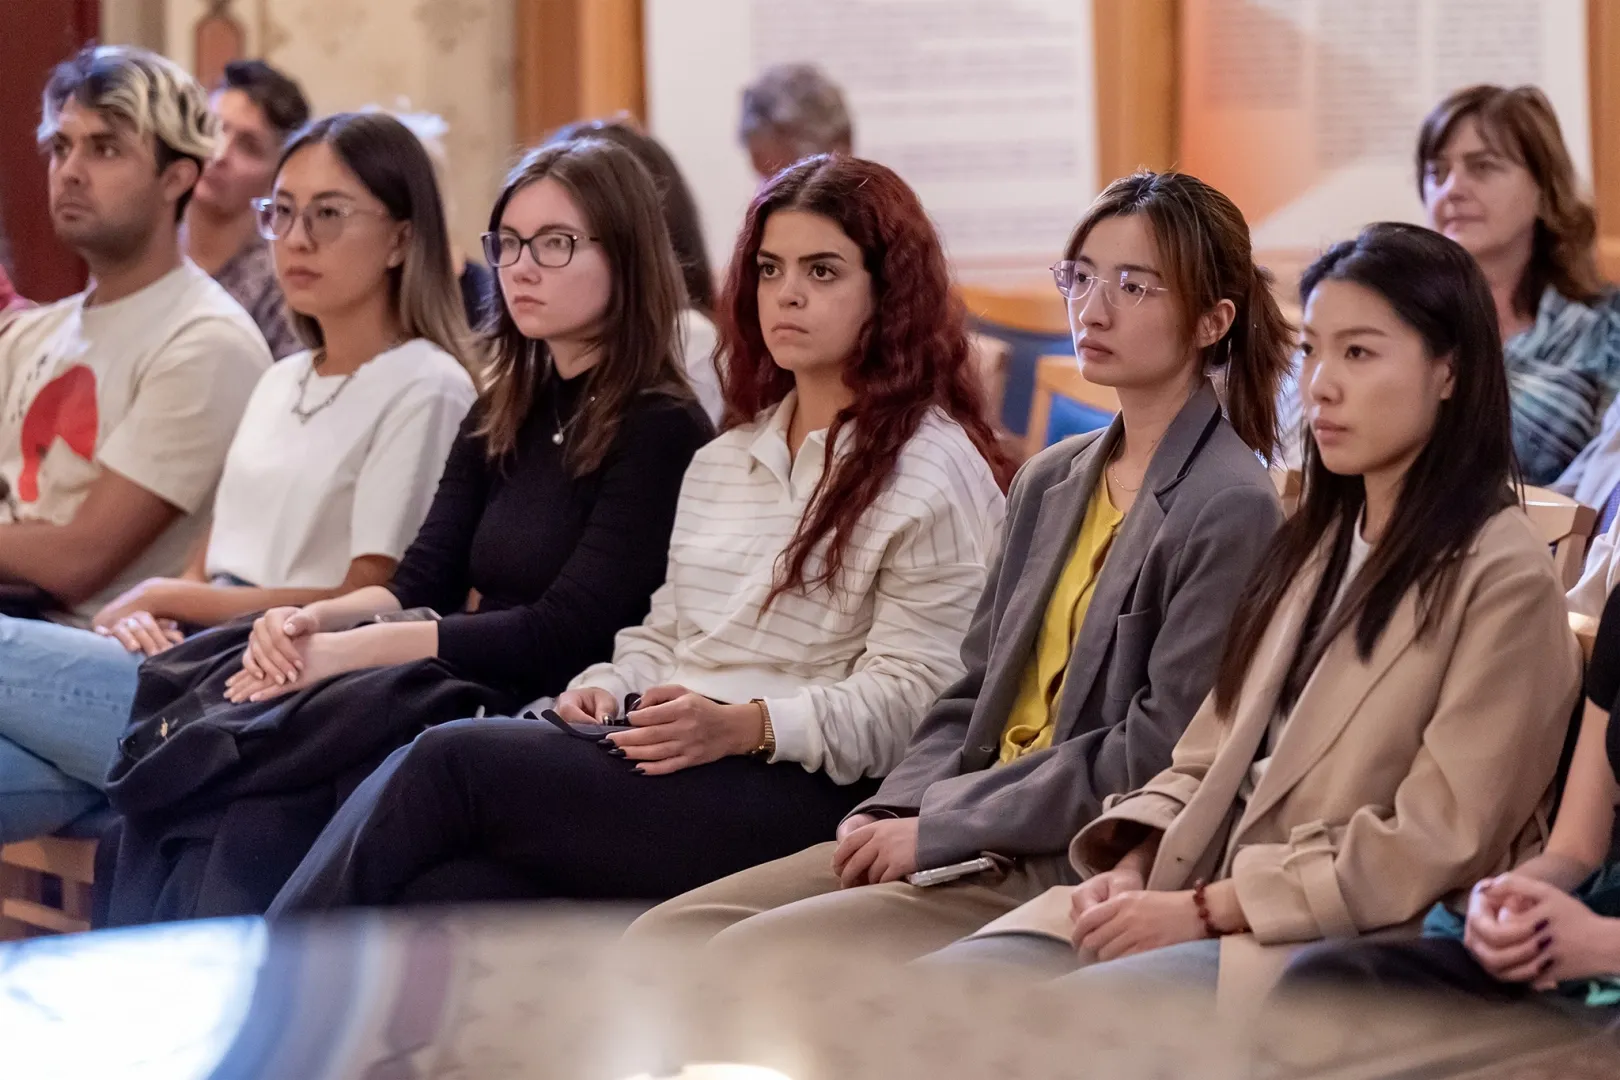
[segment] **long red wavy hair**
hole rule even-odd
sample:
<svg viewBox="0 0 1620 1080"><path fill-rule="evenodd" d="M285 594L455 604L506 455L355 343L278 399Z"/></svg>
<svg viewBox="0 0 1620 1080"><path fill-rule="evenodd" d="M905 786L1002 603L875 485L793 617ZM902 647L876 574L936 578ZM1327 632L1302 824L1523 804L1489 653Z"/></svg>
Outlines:
<svg viewBox="0 0 1620 1080"><path fill-rule="evenodd" d="M949 268L940 240L914 191L891 169L867 160L825 154L803 160L777 174L755 195L733 253L719 310L726 430L751 421L782 401L795 384L791 373L776 365L766 345L759 319L757 255L768 218L779 210L814 213L835 222L861 250L872 281L874 314L843 369L843 382L853 393L852 404L839 412L828 431L824 471L782 559L768 604L786 591L830 586L838 577L856 523L887 486L901 452L931 408L938 407L962 426L1005 490L1015 467L996 441L980 384L972 367L965 309L951 287ZM811 553L826 539L824 565L813 577L806 576ZM845 427L853 431L851 450L835 460L832 453Z"/></svg>

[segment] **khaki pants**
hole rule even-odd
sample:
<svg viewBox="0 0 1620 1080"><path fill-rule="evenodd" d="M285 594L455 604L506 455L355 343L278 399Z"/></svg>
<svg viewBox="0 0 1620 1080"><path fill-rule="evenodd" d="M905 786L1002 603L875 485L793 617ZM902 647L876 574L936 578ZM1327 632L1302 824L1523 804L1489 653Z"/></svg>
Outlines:
<svg viewBox="0 0 1620 1080"><path fill-rule="evenodd" d="M1029 866L1022 862L1002 879L986 873L923 889L900 882L841 889L831 863L837 843L829 842L708 884L660 905L637 920L625 937L628 944L658 940L703 940L717 947L752 950L800 941L836 943L838 947L898 962L907 962L944 947L1004 915L1059 882L1059 860L1039 860Z"/></svg>

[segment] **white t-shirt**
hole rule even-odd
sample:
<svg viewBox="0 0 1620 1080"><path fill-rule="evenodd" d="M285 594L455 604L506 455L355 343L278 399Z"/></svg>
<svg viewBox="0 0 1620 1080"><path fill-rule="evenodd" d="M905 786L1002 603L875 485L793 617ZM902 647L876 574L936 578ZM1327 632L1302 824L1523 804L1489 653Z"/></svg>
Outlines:
<svg viewBox="0 0 1620 1080"><path fill-rule="evenodd" d="M22 521L71 522L103 468L113 470L184 513L102 592L79 606L74 615L84 620L125 589L145 578L178 574L197 539L237 423L260 375L272 362L260 331L237 303L205 273L188 261L153 284L119 301L86 306L87 292L16 316L0 337L0 472L11 492L0 509L0 525Z"/></svg>
<svg viewBox="0 0 1620 1080"><path fill-rule="evenodd" d="M477 394L471 378L453 357L426 340L415 339L382 353L359 368L346 386L344 377L312 374L313 353L305 351L282 360L259 380L230 451L219 487L206 562L208 575L229 575L265 588L334 588L344 581L352 559L373 554L398 560L416 534L432 500L451 445ZM331 402L304 422L294 412L295 404L305 412Z"/></svg>
<svg viewBox="0 0 1620 1080"><path fill-rule="evenodd" d="M715 425L719 426L724 406L720 376L713 356L718 340L718 331L714 323L700 311L688 307L681 313L680 326L686 374L701 406Z"/></svg>

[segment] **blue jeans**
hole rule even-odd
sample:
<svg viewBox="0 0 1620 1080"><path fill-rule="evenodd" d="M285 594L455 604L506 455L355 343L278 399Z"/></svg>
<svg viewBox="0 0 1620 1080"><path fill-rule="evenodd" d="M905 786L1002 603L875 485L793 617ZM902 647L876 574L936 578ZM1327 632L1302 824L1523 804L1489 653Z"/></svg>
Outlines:
<svg viewBox="0 0 1620 1080"><path fill-rule="evenodd" d="M54 832L104 801L102 790L133 704L141 656L130 653L116 641L85 630L0 616L0 844Z"/></svg>

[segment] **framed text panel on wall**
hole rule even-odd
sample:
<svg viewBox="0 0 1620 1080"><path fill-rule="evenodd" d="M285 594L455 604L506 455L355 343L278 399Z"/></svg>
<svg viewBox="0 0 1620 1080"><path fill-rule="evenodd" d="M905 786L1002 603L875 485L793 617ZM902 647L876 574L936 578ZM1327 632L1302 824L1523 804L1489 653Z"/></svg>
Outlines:
<svg viewBox="0 0 1620 1080"><path fill-rule="evenodd" d="M958 271L965 276L1032 275L1050 264L1080 212L1098 191L1096 111L1091 0L706 0L701 9L685 0L646 0L647 99L651 129L672 151L698 198L710 250L722 266L757 182L736 136L741 91L761 70L781 62L814 62L843 88L854 119L856 153L888 164L910 182L941 229Z"/></svg>
<svg viewBox="0 0 1620 1080"><path fill-rule="evenodd" d="M1186 0L1182 0L1181 150L1183 167L1230 195L1250 220L1256 248L1288 274L1321 250L1373 220L1423 220L1413 159L1423 115L1449 92L1479 82L1542 87L1558 113L1566 142L1585 183L1591 178L1586 0Z"/></svg>

